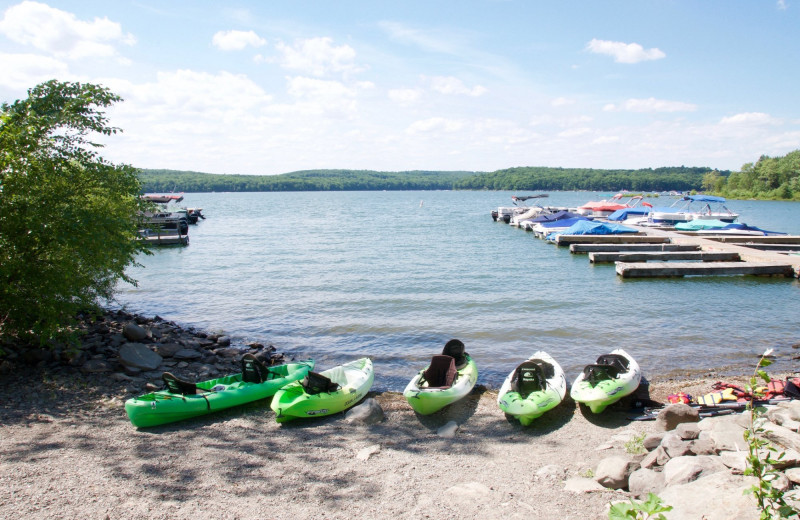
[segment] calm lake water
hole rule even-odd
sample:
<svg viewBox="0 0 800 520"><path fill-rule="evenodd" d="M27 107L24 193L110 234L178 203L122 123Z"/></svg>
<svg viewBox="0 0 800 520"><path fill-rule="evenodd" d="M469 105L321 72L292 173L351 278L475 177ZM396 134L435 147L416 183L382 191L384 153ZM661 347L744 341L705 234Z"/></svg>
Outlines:
<svg viewBox="0 0 800 520"><path fill-rule="evenodd" d="M479 367L479 383L497 388L510 370L536 350L546 350L562 364L570 381L600 354L622 347L638 360L648 378L716 371L728 375L749 373L761 352L774 347L778 358L775 370L795 370L792 345L799 343L800 285L797 280L754 277L692 277L680 279L623 280L616 276L613 264L593 266L584 255L574 255L519 229L492 221L490 211L511 204L511 192L338 192L185 194L184 205L201 208L208 219L191 228L188 248L161 248L139 259L143 266L129 270L140 286L120 285L117 301L128 310L230 335L236 344L259 341L297 358L314 357L320 370L362 356L372 357L376 367L375 389L402 390L407 382L451 337L463 340ZM742 214L741 221L770 230L800 234L800 203L730 201L727 207ZM542 201L549 205L576 206L609 194L557 192ZM672 203L662 198L656 205Z"/></svg>

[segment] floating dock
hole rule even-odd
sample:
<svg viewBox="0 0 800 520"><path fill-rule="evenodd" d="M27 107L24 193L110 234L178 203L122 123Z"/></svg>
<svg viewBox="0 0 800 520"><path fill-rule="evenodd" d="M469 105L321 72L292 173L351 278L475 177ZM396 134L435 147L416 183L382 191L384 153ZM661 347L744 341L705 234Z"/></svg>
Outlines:
<svg viewBox="0 0 800 520"><path fill-rule="evenodd" d="M569 246L572 254L587 254L591 263L616 263L616 273L623 278L670 277L722 275L751 275L797 277L800 272L800 256L786 255L787 252L800 251L800 236L715 235L683 232L645 227L639 227L637 233L612 235L559 235L552 241L560 246Z"/></svg>

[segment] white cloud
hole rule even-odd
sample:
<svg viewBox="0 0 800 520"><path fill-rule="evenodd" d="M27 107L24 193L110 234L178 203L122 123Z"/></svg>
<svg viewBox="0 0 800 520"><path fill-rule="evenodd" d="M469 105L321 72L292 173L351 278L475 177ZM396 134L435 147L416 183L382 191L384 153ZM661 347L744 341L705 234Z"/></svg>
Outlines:
<svg viewBox="0 0 800 520"><path fill-rule="evenodd" d="M559 97L554 99L553 99L550 104L554 107L559 107L574 104L575 102L574 100L564 97Z"/></svg>
<svg viewBox="0 0 800 520"><path fill-rule="evenodd" d="M645 49L638 43L628 43L594 39L587 44L586 49L593 53L609 55L614 57L615 62L632 64L644 61L662 59L667 55L657 48Z"/></svg>
<svg viewBox="0 0 800 520"><path fill-rule="evenodd" d="M786 10L788 7L786 0L778 0L777 3L778 9L782 10Z"/></svg>
<svg viewBox="0 0 800 520"><path fill-rule="evenodd" d="M388 91L388 96L391 101L405 106L413 104L421 98L423 92L419 89L393 89Z"/></svg>
<svg viewBox="0 0 800 520"><path fill-rule="evenodd" d="M607 144L612 144L620 142L621 140L619 136L600 136L592 141L592 144L600 144L598 145Z"/></svg>
<svg viewBox="0 0 800 520"><path fill-rule="evenodd" d="M220 31L215 34L212 39L212 44L221 50L225 51L244 50L247 46L258 47L266 45L266 40L260 37L253 31L243 31L231 30L229 31Z"/></svg>
<svg viewBox="0 0 800 520"><path fill-rule="evenodd" d="M624 111L644 113L663 112L691 112L696 111L698 105L677 101L661 100L652 98L641 99L631 98L620 105L608 104L603 107L603 111Z"/></svg>
<svg viewBox="0 0 800 520"><path fill-rule="evenodd" d="M462 120L455 120L438 117L433 117L414 122L407 128L406 132L411 134L420 133L443 132L449 133L458 131L466 126L466 122Z"/></svg>
<svg viewBox="0 0 800 520"><path fill-rule="evenodd" d="M460 79L450 76L438 76L431 78L431 87L433 90L446 95L465 95L473 97L478 97L489 91L485 87L478 85L469 89Z"/></svg>
<svg viewBox="0 0 800 520"><path fill-rule="evenodd" d="M723 119L719 122L724 125L756 125L775 124L776 122L771 116L765 113L755 112L749 112L747 113L740 113L733 116L722 118Z"/></svg>
<svg viewBox="0 0 800 520"><path fill-rule="evenodd" d="M577 137L591 132L591 129L587 127L580 127L578 128L571 128L563 131L557 134L560 137Z"/></svg>
<svg viewBox="0 0 800 520"><path fill-rule="evenodd" d="M79 59L93 57L113 57L118 55L114 44L134 45L136 39L129 33L123 33L121 25L106 18L95 18L91 21L81 21L73 14L38 2L26 1L6 9L4 18L0 22L0 32L17 43L29 45L58 57L73 59Z"/></svg>
<svg viewBox="0 0 800 520"><path fill-rule="evenodd" d="M0 75L0 85L14 89L24 89L51 79L64 79L68 72L67 64L52 57L30 54L8 54L0 53L0 61L3 65L3 69Z"/></svg>
<svg viewBox="0 0 800 520"><path fill-rule="evenodd" d="M348 45L334 46L332 39L328 37L318 37L310 39L296 41L293 45L287 45L281 42L276 45L277 49L282 53L281 66L288 69L296 70L316 76L323 76L329 73L353 73L361 70L354 62L356 54L355 50Z"/></svg>

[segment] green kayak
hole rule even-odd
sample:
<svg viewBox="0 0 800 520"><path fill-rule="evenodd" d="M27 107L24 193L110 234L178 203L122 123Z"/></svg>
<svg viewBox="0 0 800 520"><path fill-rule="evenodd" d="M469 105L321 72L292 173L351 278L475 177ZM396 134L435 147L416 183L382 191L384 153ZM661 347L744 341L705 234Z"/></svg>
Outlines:
<svg viewBox="0 0 800 520"><path fill-rule="evenodd" d="M478 373L476 363L464 350L464 345L460 340L454 339L445 344L442 355L433 356L430 364L414 376L404 390L403 395L414 410L421 415L430 415L468 395L476 384Z"/></svg>
<svg viewBox="0 0 800 520"><path fill-rule="evenodd" d="M603 412L607 406L634 392L638 388L641 378L641 370L634 358L622 349L616 349L610 353L598 357L595 364L587 365L572 385L570 396L574 401L586 405L595 414Z"/></svg>
<svg viewBox="0 0 800 520"><path fill-rule="evenodd" d="M276 414L276 421L282 423L293 419L324 416L344 411L359 402L371 388L374 378L373 364L369 358L362 358L319 373L311 372L304 378L283 387L272 397L271 408Z"/></svg>
<svg viewBox="0 0 800 520"><path fill-rule="evenodd" d="M269 397L275 394L281 387L305 377L314 366L314 361L310 360L268 367L260 363L254 356L248 354L243 357L243 372L197 383L182 381L168 373L164 373L165 389L129 399L125 404L125 409L133 425L137 427L151 427L208 414L220 410Z"/></svg>

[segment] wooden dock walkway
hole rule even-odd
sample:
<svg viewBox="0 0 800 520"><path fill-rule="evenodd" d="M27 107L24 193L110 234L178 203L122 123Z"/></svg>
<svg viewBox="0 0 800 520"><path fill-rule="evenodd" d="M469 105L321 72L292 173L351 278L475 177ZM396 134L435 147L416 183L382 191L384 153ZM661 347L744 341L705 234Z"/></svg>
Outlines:
<svg viewBox="0 0 800 520"><path fill-rule="evenodd" d="M790 256L774 251L750 248L749 244L767 245L772 244L800 244L800 236L728 236L688 235L684 233L649 228L641 230L649 236L667 238L670 244L685 246L696 246L701 253L723 253L729 255L738 255L740 261L733 261L655 262L617 262L616 269L617 274L624 278L661 277L696 275L746 275L797 276L800 271L800 256Z"/></svg>
<svg viewBox="0 0 800 520"><path fill-rule="evenodd" d="M666 243L648 244L576 244L570 245L570 253L577 254L599 252L664 252L687 251L699 251L701 246L695 245L682 245Z"/></svg>
<svg viewBox="0 0 800 520"><path fill-rule="evenodd" d="M735 252L723 252L689 251L684 252L678 251L676 252L593 252L588 254L590 263L633 262L664 261L689 260L703 262L725 262L740 261L739 253Z"/></svg>
<svg viewBox="0 0 800 520"><path fill-rule="evenodd" d="M661 277L678 277L690 275L776 275L788 277L794 276L794 269L788 263L762 262L637 262L633 263L617 262L616 267L617 274L624 278Z"/></svg>

